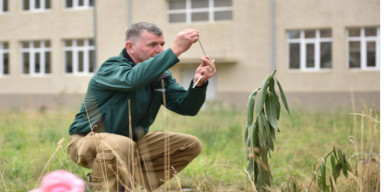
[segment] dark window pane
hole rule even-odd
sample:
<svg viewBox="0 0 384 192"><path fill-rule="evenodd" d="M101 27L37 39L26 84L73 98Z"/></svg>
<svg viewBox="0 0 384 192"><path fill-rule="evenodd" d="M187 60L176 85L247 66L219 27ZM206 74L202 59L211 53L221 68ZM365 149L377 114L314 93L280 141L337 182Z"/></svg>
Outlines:
<svg viewBox="0 0 384 192"><path fill-rule="evenodd" d="M352 28L354 29L349 29L349 37L360 37L360 32L361 32L360 28Z"/></svg>
<svg viewBox="0 0 384 192"><path fill-rule="evenodd" d="M29 42L22 42L22 48L29 48L29 44L30 46Z"/></svg>
<svg viewBox="0 0 384 192"><path fill-rule="evenodd" d="M39 44L41 44L40 41L34 41L33 43L33 47L36 48L40 48L41 45Z"/></svg>
<svg viewBox="0 0 384 192"><path fill-rule="evenodd" d="M93 50L90 50L89 53L89 72L94 72L95 64L96 66L95 61L95 55Z"/></svg>
<svg viewBox="0 0 384 192"><path fill-rule="evenodd" d="M200 13L192 13L192 22L205 21L209 21L209 13L207 12L202 12Z"/></svg>
<svg viewBox="0 0 384 192"><path fill-rule="evenodd" d="M84 46L84 40L77 40L77 46L82 47Z"/></svg>
<svg viewBox="0 0 384 192"><path fill-rule="evenodd" d="M89 46L93 46L94 44L94 39L89 39Z"/></svg>
<svg viewBox="0 0 384 192"><path fill-rule="evenodd" d="M9 54L7 53L4 54L3 69L4 69L3 74L9 74Z"/></svg>
<svg viewBox="0 0 384 192"><path fill-rule="evenodd" d="M349 67L352 68L360 68L361 66L361 60L360 46L360 42L349 42Z"/></svg>
<svg viewBox="0 0 384 192"><path fill-rule="evenodd" d="M305 38L315 38L316 36L316 31L314 30L307 30L303 33L305 34Z"/></svg>
<svg viewBox="0 0 384 192"><path fill-rule="evenodd" d="M375 67L376 65L376 42L367 42L367 66L370 67Z"/></svg>
<svg viewBox="0 0 384 192"><path fill-rule="evenodd" d="M232 18L232 11L218 11L214 13L214 20L218 21L223 20L231 20Z"/></svg>
<svg viewBox="0 0 384 192"><path fill-rule="evenodd" d="M306 67L309 68L314 68L315 66L315 61L314 63L315 58L313 57L315 57L315 53L314 53L315 51L314 44L307 44L306 47Z"/></svg>
<svg viewBox="0 0 384 192"><path fill-rule="evenodd" d="M3 49L8 49L9 48L9 44L6 42L4 43L3 44Z"/></svg>
<svg viewBox="0 0 384 192"><path fill-rule="evenodd" d="M46 49L47 48L51 47L50 42L51 41L44 41L45 45Z"/></svg>
<svg viewBox="0 0 384 192"><path fill-rule="evenodd" d="M40 73L41 66L40 65L41 60L40 59L40 53L36 53L35 56L35 64L34 62L35 66L34 64L35 69L35 73Z"/></svg>
<svg viewBox="0 0 384 192"><path fill-rule="evenodd" d="M300 67L300 44L298 43L293 43L289 44L289 68L292 69L299 69Z"/></svg>
<svg viewBox="0 0 384 192"><path fill-rule="evenodd" d="M331 42L324 42L320 44L320 52L321 56L320 61L320 68L332 68L332 46Z"/></svg>
<svg viewBox="0 0 384 192"><path fill-rule="evenodd" d="M300 31L299 30L296 30L292 31L288 31L288 35L289 39L295 39L300 38Z"/></svg>
<svg viewBox="0 0 384 192"><path fill-rule="evenodd" d="M207 0L192 0L191 3L191 7L194 8L208 8L209 6L209 1Z"/></svg>
<svg viewBox="0 0 384 192"><path fill-rule="evenodd" d="M72 52L70 51L66 51L65 54L65 59L66 71L67 73L71 73L73 72L72 57Z"/></svg>
<svg viewBox="0 0 384 192"><path fill-rule="evenodd" d="M232 0L214 0L214 7L231 7L232 5Z"/></svg>
<svg viewBox="0 0 384 192"><path fill-rule="evenodd" d="M375 28L365 28L365 36L377 36L377 29Z"/></svg>
<svg viewBox="0 0 384 192"><path fill-rule="evenodd" d="M84 52L80 51L79 53L78 51L78 71L80 72L84 72Z"/></svg>
<svg viewBox="0 0 384 192"><path fill-rule="evenodd" d="M72 47L72 40L67 40L64 42L65 46L66 47Z"/></svg>
<svg viewBox="0 0 384 192"><path fill-rule="evenodd" d="M66 7L68 8L72 8L73 6L73 0L66 0Z"/></svg>
<svg viewBox="0 0 384 192"><path fill-rule="evenodd" d="M6 12L8 11L8 0L3 0L3 11Z"/></svg>
<svg viewBox="0 0 384 192"><path fill-rule="evenodd" d="M94 6L94 0L89 0L89 6Z"/></svg>
<svg viewBox="0 0 384 192"><path fill-rule="evenodd" d="M78 0L78 5L80 6L84 6L84 0Z"/></svg>
<svg viewBox="0 0 384 192"><path fill-rule="evenodd" d="M320 37L325 38L331 37L332 35L332 33L330 29L324 29L320 30Z"/></svg>
<svg viewBox="0 0 384 192"><path fill-rule="evenodd" d="M182 22L186 22L186 15L185 13L182 13L178 14L169 14L169 23L175 23Z"/></svg>
<svg viewBox="0 0 384 192"><path fill-rule="evenodd" d="M50 52L46 52L45 55L45 73L50 74L51 72L51 54Z"/></svg>
<svg viewBox="0 0 384 192"><path fill-rule="evenodd" d="M51 0L45 0L45 7L46 9L50 9L51 7L51 3L50 5Z"/></svg>
<svg viewBox="0 0 384 192"><path fill-rule="evenodd" d="M186 9L186 1L184 0L170 0L168 6L169 4L169 10L182 9Z"/></svg>
<svg viewBox="0 0 384 192"><path fill-rule="evenodd" d="M28 74L30 72L29 69L30 64L29 57L29 53L24 53L22 54L23 64L23 72L24 74Z"/></svg>
<svg viewBox="0 0 384 192"><path fill-rule="evenodd" d="M35 8L38 9L41 7L40 2L40 0L35 0Z"/></svg>
<svg viewBox="0 0 384 192"><path fill-rule="evenodd" d="M29 0L23 0L23 10L29 10L30 9Z"/></svg>

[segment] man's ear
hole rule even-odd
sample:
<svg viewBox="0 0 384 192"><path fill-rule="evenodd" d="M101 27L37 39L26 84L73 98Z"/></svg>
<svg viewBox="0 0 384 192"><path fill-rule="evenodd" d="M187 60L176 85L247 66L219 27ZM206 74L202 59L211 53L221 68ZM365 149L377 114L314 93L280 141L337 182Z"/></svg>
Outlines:
<svg viewBox="0 0 384 192"><path fill-rule="evenodd" d="M134 46L133 42L129 41L126 41L125 46L126 49L128 53L130 53L135 50L133 48Z"/></svg>

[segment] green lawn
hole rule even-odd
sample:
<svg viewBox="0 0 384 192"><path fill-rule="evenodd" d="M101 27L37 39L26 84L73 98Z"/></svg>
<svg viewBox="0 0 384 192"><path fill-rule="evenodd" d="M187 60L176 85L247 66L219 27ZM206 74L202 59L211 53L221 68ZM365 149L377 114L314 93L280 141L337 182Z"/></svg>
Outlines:
<svg viewBox="0 0 384 192"><path fill-rule="evenodd" d="M291 177L295 177L303 188L307 187L311 181L314 163L321 162L321 158L332 150L334 146L342 148L354 166L361 167L361 160L378 159L379 147L379 123L372 119L380 120L377 113L367 110L363 112L371 117L361 117L361 115L354 115L344 111L330 113L291 109L292 121L283 109L279 125L281 132L276 133L275 151L271 153L270 166L273 178L273 187L279 192L281 184L288 181ZM184 117L162 109L151 130L161 130L191 134L197 136L203 144L203 151L192 163L170 182L170 187L177 190L178 180L183 187L190 188L196 191L246 191L250 183L246 176L245 167L247 162L244 149L243 134L246 117L245 111L223 110L218 110L208 107L194 117ZM27 112L1 111L0 116L0 170L1 174L0 191L27 191L39 185L38 181L41 176L48 172L59 169L65 169L83 178L90 171L78 166L70 160L66 152L66 145L68 141L68 127L72 122L75 112L52 111L44 112ZM340 186L340 190L362 188L364 192L369 190L363 187L365 181L361 181L356 177L356 182L345 180ZM61 147L58 143L61 139L65 139Z"/></svg>

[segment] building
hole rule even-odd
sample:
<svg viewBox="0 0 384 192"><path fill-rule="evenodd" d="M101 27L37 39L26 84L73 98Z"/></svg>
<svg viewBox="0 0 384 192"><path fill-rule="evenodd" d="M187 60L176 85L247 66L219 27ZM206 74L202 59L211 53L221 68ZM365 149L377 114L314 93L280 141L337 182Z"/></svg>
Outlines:
<svg viewBox="0 0 384 192"><path fill-rule="evenodd" d="M166 39L166 48L172 44L173 38L180 31L186 28L194 28L199 30L201 44L208 56L215 59L217 67L217 75L210 83L208 98L226 106L245 107L249 94L260 86L265 77L276 69L277 77L282 84L290 104L313 108L325 108L363 106L379 109L380 82L380 57L379 53L380 25L380 0L243 0L239 1L231 0L111 0L107 1L95 0L0 0L0 109L26 109L44 107L77 109L87 88L88 81L104 60L119 53L124 45L124 31L129 24L140 21L148 21L156 24L163 29ZM182 54L180 63L171 69L181 84L189 84L195 69L204 53L197 42L188 53Z"/></svg>

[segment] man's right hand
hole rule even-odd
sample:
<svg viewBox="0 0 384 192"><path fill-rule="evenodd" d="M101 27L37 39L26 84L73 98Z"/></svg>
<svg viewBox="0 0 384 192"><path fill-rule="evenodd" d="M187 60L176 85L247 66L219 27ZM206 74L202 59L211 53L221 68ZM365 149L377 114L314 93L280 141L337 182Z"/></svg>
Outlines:
<svg viewBox="0 0 384 192"><path fill-rule="evenodd" d="M194 29L187 29L178 33L174 42L174 43L171 48L174 53L176 56L180 56L181 54L189 49L193 43L195 43L198 39L199 38L198 31Z"/></svg>

